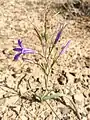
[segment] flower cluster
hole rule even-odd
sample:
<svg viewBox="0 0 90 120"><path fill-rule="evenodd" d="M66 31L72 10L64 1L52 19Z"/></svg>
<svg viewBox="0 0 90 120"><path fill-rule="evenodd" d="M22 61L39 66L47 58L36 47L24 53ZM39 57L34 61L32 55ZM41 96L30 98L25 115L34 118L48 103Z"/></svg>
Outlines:
<svg viewBox="0 0 90 120"><path fill-rule="evenodd" d="M13 49L13 50L17 52L19 52L14 56L14 60L18 60L19 56L25 54L29 54L27 53L33 54L38 53L34 50L29 48L28 50L28 48L24 48L22 44L22 42L19 38L18 42L18 46L20 46ZM53 46L51 50L53 50L53 49L59 40L61 36L63 28L60 30L59 31L56 36L55 40L53 44ZM66 44L66 45L62 47L62 49L59 53L59 55L61 55L66 52L69 45L71 41L70 39Z"/></svg>

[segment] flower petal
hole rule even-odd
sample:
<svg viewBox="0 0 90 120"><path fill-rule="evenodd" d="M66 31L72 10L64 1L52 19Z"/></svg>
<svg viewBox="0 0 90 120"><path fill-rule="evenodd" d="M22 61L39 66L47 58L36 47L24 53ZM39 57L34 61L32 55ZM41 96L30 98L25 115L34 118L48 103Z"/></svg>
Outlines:
<svg viewBox="0 0 90 120"><path fill-rule="evenodd" d="M19 38L18 43L18 44L22 49L22 42Z"/></svg>
<svg viewBox="0 0 90 120"><path fill-rule="evenodd" d="M22 53L19 53L15 55L14 58L15 61L18 60L18 59L21 54Z"/></svg>
<svg viewBox="0 0 90 120"><path fill-rule="evenodd" d="M20 52L22 51L22 48L15 48L12 50Z"/></svg>
<svg viewBox="0 0 90 120"><path fill-rule="evenodd" d="M36 52L36 51L31 49L23 48L22 53L23 54L28 54L26 53L35 54Z"/></svg>
<svg viewBox="0 0 90 120"><path fill-rule="evenodd" d="M62 47L62 49L59 54L60 55L66 52L69 45L71 41L72 40L69 40L66 45Z"/></svg>

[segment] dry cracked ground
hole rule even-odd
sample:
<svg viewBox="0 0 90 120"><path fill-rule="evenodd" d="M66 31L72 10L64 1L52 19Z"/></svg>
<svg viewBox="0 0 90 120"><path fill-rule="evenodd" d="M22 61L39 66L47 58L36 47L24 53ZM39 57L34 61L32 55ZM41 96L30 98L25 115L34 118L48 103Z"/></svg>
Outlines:
<svg viewBox="0 0 90 120"><path fill-rule="evenodd" d="M90 120L90 16L81 16L79 17L75 16L74 19L65 19L62 14L60 14L54 8L50 6L51 2L42 1L38 0L0 0L0 120L59 120L57 119L64 120ZM43 33L44 17L45 13L49 8L47 24L48 22L48 34L50 39L54 40L58 29L61 24L67 24L62 34L60 42L57 45L57 50L60 50L62 45L65 44L69 39L71 42L67 52L60 57L55 65L53 69L52 74L48 82L48 86L49 90L53 90L54 92L58 92L63 93L66 97L62 97L57 99L53 99L41 102L35 100L33 94L40 94L45 88L43 76L43 73L39 67L32 63L24 62L20 58L17 62L12 60L15 54L13 50L14 47L17 46L17 39L21 39L26 47L34 49L41 52L41 48L40 43L33 28L35 25L41 33ZM38 55L27 55L27 58L34 59L35 57L38 61L42 61ZM68 96L72 102L67 99ZM74 103L75 107L71 104ZM54 114L57 113L58 117ZM50 105L52 108L51 110Z"/></svg>

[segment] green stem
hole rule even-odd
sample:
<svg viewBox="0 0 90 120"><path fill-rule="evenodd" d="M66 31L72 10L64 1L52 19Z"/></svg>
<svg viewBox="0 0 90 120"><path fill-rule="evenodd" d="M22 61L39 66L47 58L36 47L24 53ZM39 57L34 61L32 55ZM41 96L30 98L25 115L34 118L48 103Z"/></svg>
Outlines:
<svg viewBox="0 0 90 120"><path fill-rule="evenodd" d="M45 101L48 106L49 106L52 111L56 116L59 120L61 120L53 109L49 104L47 101Z"/></svg>
<svg viewBox="0 0 90 120"><path fill-rule="evenodd" d="M70 98L65 95L58 93L56 93L56 94L48 96L44 96L41 100L44 101L52 99L55 99L61 97L65 97L70 100L71 104L73 105L74 109L72 107L72 109L76 114L78 119L81 120L80 116L77 109L75 105Z"/></svg>

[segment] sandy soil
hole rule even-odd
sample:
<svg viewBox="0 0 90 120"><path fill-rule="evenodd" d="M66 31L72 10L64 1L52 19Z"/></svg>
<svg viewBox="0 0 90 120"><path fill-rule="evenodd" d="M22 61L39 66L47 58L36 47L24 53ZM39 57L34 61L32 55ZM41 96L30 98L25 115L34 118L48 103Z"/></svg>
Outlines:
<svg viewBox="0 0 90 120"><path fill-rule="evenodd" d="M32 48L38 51L41 51L40 41L38 39L33 29L33 25L37 26L37 27L41 33L43 32L44 18L45 11L47 11L47 3L49 7L48 20L48 33L50 38L54 36L52 40L54 40L58 29L60 24L67 24L67 25L62 34L61 41L56 45L59 51L64 43L65 45L68 40L71 40L71 43L67 52L59 58L58 62L55 65L53 69L53 73L48 82L49 90L53 90L53 91L62 93L70 98L74 103L76 107L79 114L81 120L90 120L90 17L83 16L81 17L75 17L72 19L64 19L62 15L57 13L57 11L49 6L50 4L43 1L31 0L1 0L0 3L0 120L59 120L48 105L50 104L53 109L57 114L60 120L78 120L77 115L67 106L59 101L63 99L71 106L73 107L68 99L64 98L62 98L59 100L47 100L48 104L45 101L41 103L33 99L33 93L40 94L45 88L43 77L43 72L35 65L27 62L23 62L21 59L17 62L13 61L14 53L13 49L17 44L17 40L20 39L22 40L24 45L29 48ZM28 58L33 59L35 58L40 59L39 56L27 55Z"/></svg>

